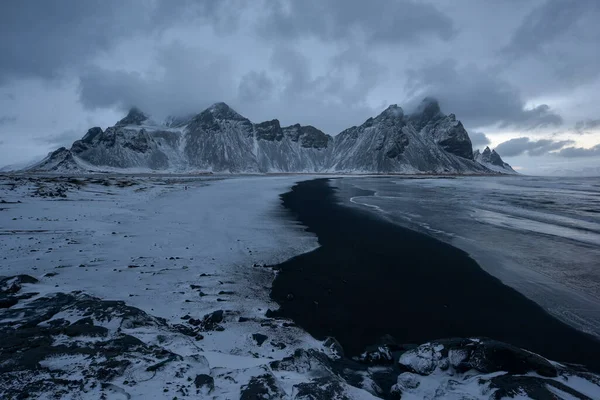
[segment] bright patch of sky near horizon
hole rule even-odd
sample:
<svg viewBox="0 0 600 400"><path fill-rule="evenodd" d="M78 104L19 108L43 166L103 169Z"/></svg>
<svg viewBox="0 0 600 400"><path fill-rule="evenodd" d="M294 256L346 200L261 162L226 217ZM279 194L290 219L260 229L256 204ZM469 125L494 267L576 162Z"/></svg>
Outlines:
<svg viewBox="0 0 600 400"><path fill-rule="evenodd" d="M409 110L426 95L438 98L444 112L457 114L471 135L477 134L474 148L495 147L510 148L510 155L500 155L523 172L547 174L563 170L600 168L600 52L596 51L600 38L600 2L593 0L531 0L451 1L376 0L278 1L204 0L200 1L134 0L125 3L115 0L101 0L49 2L38 0L35 6L5 1L0 8L0 165L30 161L83 136L90 126L112 126L131 105L157 116L198 112L217 101L224 101L254 122L277 118L284 124L311 124L331 134L361 123L394 102Z"/></svg>

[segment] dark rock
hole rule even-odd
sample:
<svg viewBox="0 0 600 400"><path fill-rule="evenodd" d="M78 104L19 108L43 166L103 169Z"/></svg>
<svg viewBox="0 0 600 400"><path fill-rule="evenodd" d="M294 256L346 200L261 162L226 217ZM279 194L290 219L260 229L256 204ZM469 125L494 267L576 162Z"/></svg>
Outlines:
<svg viewBox="0 0 600 400"><path fill-rule="evenodd" d="M187 336L194 337L197 335L197 334L196 330L187 326L180 324L176 324L172 326L173 330Z"/></svg>
<svg viewBox="0 0 600 400"><path fill-rule="evenodd" d="M115 126L138 125L142 125L140 124L148 119L148 118L142 111L135 107L132 107L129 111L126 117L120 120Z"/></svg>
<svg viewBox="0 0 600 400"><path fill-rule="evenodd" d="M294 386L297 392L295 399L300 400L328 400L332 399L341 400L352 400L346 394L346 392L340 380L333 380L326 378L318 378L306 383L301 383Z"/></svg>
<svg viewBox="0 0 600 400"><path fill-rule="evenodd" d="M254 333L256 334L252 334L252 337L259 347L263 345L262 344L269 338L266 335L258 333Z"/></svg>
<svg viewBox="0 0 600 400"><path fill-rule="evenodd" d="M446 369L451 366L459 372L464 372L473 369L483 373L489 373L504 371L510 374L525 374L529 372L535 372L543 376L556 377L558 373L555 367L545 358L508 344L488 339L448 339L428 343L406 352L401 356L399 362L410 371L427 376L437 368Z"/></svg>
<svg viewBox="0 0 600 400"><path fill-rule="evenodd" d="M256 135L257 140L277 141L281 141L283 139L284 135L279 122L276 118L274 120L262 122L255 125Z"/></svg>
<svg viewBox="0 0 600 400"><path fill-rule="evenodd" d="M333 138L316 128L310 125L302 126L299 123L291 126L283 128L284 134L289 137L292 141L297 142L299 141L302 147L306 148L323 149L328 147L333 140Z"/></svg>
<svg viewBox="0 0 600 400"><path fill-rule="evenodd" d="M14 296L10 298L0 298L0 309L9 308L17 304L18 302L18 298L15 296Z"/></svg>
<svg viewBox="0 0 600 400"><path fill-rule="evenodd" d="M591 398L555 380L532 376L501 375L491 379L490 388L497 389L490 398L498 400L508 398L521 397L526 396L531 399L548 400L553 400L564 397L555 395L558 391L568 394L572 398L582 400L592 400Z"/></svg>
<svg viewBox="0 0 600 400"><path fill-rule="evenodd" d="M250 380L247 384L241 387L240 400L254 400L258 399L271 400L277 400L285 397L285 393L277 383L274 376L270 372L262 375L253 377Z"/></svg>
<svg viewBox="0 0 600 400"><path fill-rule="evenodd" d="M344 356L344 351L342 345L333 337L329 337L324 341L323 345L330 350L330 351L334 358L343 358Z"/></svg>
<svg viewBox="0 0 600 400"><path fill-rule="evenodd" d="M204 316L203 321L206 324L217 324L222 322L224 314L223 310L217 310Z"/></svg>
<svg viewBox="0 0 600 400"><path fill-rule="evenodd" d="M286 357L281 360L274 361L269 364L272 370L277 371L286 371L304 373L310 372L313 376L320 376L333 377L334 361L328 358L324 353L311 349L308 350L298 349L290 356Z"/></svg>
<svg viewBox="0 0 600 400"><path fill-rule="evenodd" d="M214 389L214 378L209 375L205 374L200 374L195 377L194 382L196 388L200 390L198 391L203 391L207 394L212 392Z"/></svg>
<svg viewBox="0 0 600 400"><path fill-rule="evenodd" d="M543 376L552 377L557 377L557 370L549 361L538 355L505 343L491 340L486 340L478 343L471 352L465 366L472 368L484 373L489 373L499 371L506 371L513 374L524 374L530 372L535 372Z"/></svg>
<svg viewBox="0 0 600 400"><path fill-rule="evenodd" d="M430 97L426 97L421 103L417 109L413 114L409 116L409 120L418 131L424 128L426 125L443 117L438 101L435 99Z"/></svg>
<svg viewBox="0 0 600 400"><path fill-rule="evenodd" d="M378 340L378 342L374 345L368 346L362 354L357 359L363 363L373 365L389 365L393 364L402 350L409 350L402 347L397 344L393 337L387 335Z"/></svg>
<svg viewBox="0 0 600 400"><path fill-rule="evenodd" d="M284 349L287 347L285 343L280 342L276 342L272 341L270 342L273 347L283 350Z"/></svg>
<svg viewBox="0 0 600 400"><path fill-rule="evenodd" d="M28 275L17 275L10 277L4 277L0 278L0 292L5 293L14 293L18 292L21 288L23 284L34 284L39 282L37 279Z"/></svg>

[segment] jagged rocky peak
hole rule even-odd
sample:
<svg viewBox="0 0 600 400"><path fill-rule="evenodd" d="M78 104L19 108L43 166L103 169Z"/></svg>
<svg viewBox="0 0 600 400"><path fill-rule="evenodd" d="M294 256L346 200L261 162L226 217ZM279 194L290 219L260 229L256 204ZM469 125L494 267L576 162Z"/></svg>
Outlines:
<svg viewBox="0 0 600 400"><path fill-rule="evenodd" d="M303 126L299 124L294 125L283 128L284 134L294 142L300 142L301 147L319 149L328 148L329 143L334 139L320 130L310 125Z"/></svg>
<svg viewBox="0 0 600 400"><path fill-rule="evenodd" d="M102 136L104 132L100 127L94 127L89 129L82 139L76 141L72 144L71 151L76 153L80 153L86 150L93 145L94 141Z"/></svg>
<svg viewBox="0 0 600 400"><path fill-rule="evenodd" d="M466 159L473 160L473 151L471 142L467 132L461 122L456 120L455 114L447 115L443 114L437 100L430 97L426 97L412 114L408 117L408 121L413 128L424 136L434 140L439 145L447 152Z"/></svg>
<svg viewBox="0 0 600 400"><path fill-rule="evenodd" d="M69 152L69 150L65 147L61 147L56 150L52 152L47 156L50 158L55 158L61 156L63 156Z"/></svg>
<svg viewBox="0 0 600 400"><path fill-rule="evenodd" d="M244 120L248 119L238 113L225 103L223 102L219 102L212 105L207 109L200 114L209 115L216 119L227 120Z"/></svg>
<svg viewBox="0 0 600 400"><path fill-rule="evenodd" d="M81 140L82 141L86 143L91 143L94 139L103 133L103 130L99 127L92 127L94 128L90 128Z"/></svg>
<svg viewBox="0 0 600 400"><path fill-rule="evenodd" d="M497 172L508 173L512 174L516 173L508 163L504 162L498 153L494 150L492 150L487 146L482 153L477 149L473 154L475 160L490 169Z"/></svg>
<svg viewBox="0 0 600 400"><path fill-rule="evenodd" d="M410 122L414 127L418 132L430 123L436 121L446 116L442 113L437 99L430 97L425 97L413 113L409 117Z"/></svg>
<svg viewBox="0 0 600 400"><path fill-rule="evenodd" d="M481 155L481 160L488 163L499 166L503 166L506 164L505 163L500 156L495 150L490 150L490 148L486 147Z"/></svg>
<svg viewBox="0 0 600 400"><path fill-rule="evenodd" d="M126 117L117 122L116 126L139 125L148 119L148 116L136 107L132 107L129 111Z"/></svg>
<svg viewBox="0 0 600 400"><path fill-rule="evenodd" d="M404 116L404 112L402 108L396 104L393 104L388 107L380 114L374 119L378 119L377 120L393 118L396 119L402 119Z"/></svg>
<svg viewBox="0 0 600 400"><path fill-rule="evenodd" d="M193 119L195 115L193 114L186 114L188 115L178 116L169 116L165 119L164 124L166 127L173 128L178 128L182 127L186 125Z"/></svg>
<svg viewBox="0 0 600 400"><path fill-rule="evenodd" d="M262 122L255 125L256 134L256 138L259 140L277 141L281 141L284 136L279 120L273 119L274 120Z"/></svg>

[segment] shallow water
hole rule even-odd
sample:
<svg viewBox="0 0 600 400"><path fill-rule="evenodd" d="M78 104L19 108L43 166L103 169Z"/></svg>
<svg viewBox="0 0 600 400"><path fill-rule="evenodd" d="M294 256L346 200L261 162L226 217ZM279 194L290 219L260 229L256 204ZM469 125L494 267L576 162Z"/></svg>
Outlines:
<svg viewBox="0 0 600 400"><path fill-rule="evenodd" d="M344 204L370 211L395 223L430 235L467 251L485 270L521 292L564 321L582 330L600 336L600 178L496 177L476 177L405 179L394 177L365 177L333 180L332 184L339 188L338 196ZM374 195L356 196L355 188L373 191Z"/></svg>

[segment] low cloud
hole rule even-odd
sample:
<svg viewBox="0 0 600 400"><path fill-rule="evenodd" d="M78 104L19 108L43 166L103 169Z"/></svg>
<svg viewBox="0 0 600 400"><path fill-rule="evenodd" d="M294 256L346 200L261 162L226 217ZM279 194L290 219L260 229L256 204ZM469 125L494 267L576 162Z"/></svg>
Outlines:
<svg viewBox="0 0 600 400"><path fill-rule="evenodd" d="M167 27L191 21L211 26L215 31L230 33L236 30L239 11L243 4L236 0L222 1L204 0L200 1L186 0L173 1L163 0L146 1L142 0L87 0L83 1L36 1L28 6L20 2L0 1L0 26L2 26L2 37L0 41L0 54L6 55L0 58L0 83L15 78L30 78L57 79L67 71L73 71L77 74L87 69L88 62L102 52L110 50L126 39L140 35L148 37L164 31Z"/></svg>
<svg viewBox="0 0 600 400"><path fill-rule="evenodd" d="M251 71L243 76L238 87L238 96L242 102L258 102L266 100L270 98L274 89L274 83L270 78L265 71Z"/></svg>
<svg viewBox="0 0 600 400"><path fill-rule="evenodd" d="M479 68L475 65L459 66L454 60L447 60L441 63L425 65L417 69L410 70L408 74L409 78L407 88L411 94L414 102L421 98L428 96L437 98L445 111L454 113L469 126L486 126L497 125L503 127L514 127L527 130L537 128L562 125L563 121L562 117L553 111L548 105L544 104L531 108L526 108L525 102L517 89L490 71Z"/></svg>
<svg viewBox="0 0 600 400"><path fill-rule="evenodd" d="M230 101L235 92L231 76L231 60L223 55L212 53L205 49L186 46L179 43L174 43L159 49L157 57L157 65L164 71L161 77L149 77L138 73L121 70L109 70L101 68L90 68L80 79L80 102L88 109L116 107L126 109L135 106L150 114L163 117L170 114L181 115L199 111L211 104L220 101Z"/></svg>
<svg viewBox="0 0 600 400"><path fill-rule="evenodd" d="M594 129L600 128L600 119L589 119L585 120L579 121L575 124L574 128L575 132L581 134L586 133L591 130L596 130Z"/></svg>
<svg viewBox="0 0 600 400"><path fill-rule="evenodd" d="M452 19L432 5L412 0L372 0L368 2L361 0L303 0L286 3L278 1L266 3L265 18L259 24L261 33L268 39L276 38L291 39L312 37L324 41L337 41L354 42L363 38L367 44L416 44L422 37L432 36L445 41L453 37L456 31Z"/></svg>
<svg viewBox="0 0 600 400"><path fill-rule="evenodd" d="M600 144L590 148L586 148L568 147L563 149L559 152L557 154L562 157L571 158L589 157L600 156Z"/></svg>
<svg viewBox="0 0 600 400"><path fill-rule="evenodd" d="M79 139L83 136L81 131L69 130L57 134L35 138L37 142L50 145L54 147L60 147L62 146L69 147L74 141Z"/></svg>
<svg viewBox="0 0 600 400"><path fill-rule="evenodd" d="M17 117L16 116L8 115L6 116L0 116L0 126L14 123L17 121Z"/></svg>
<svg viewBox="0 0 600 400"><path fill-rule="evenodd" d="M521 62L533 62L529 67L535 69L543 69L542 73L550 72L555 82L549 87L565 84L569 87L588 83L596 79L600 74L600 54L597 50L600 33L600 26L597 22L600 15L600 2L596 0L545 0L535 7L524 17L520 25L513 33L507 46L503 49L503 53L510 59Z"/></svg>
<svg viewBox="0 0 600 400"><path fill-rule="evenodd" d="M573 140L554 141L549 139L543 139L534 141L527 137L521 137L519 138L511 139L498 145L495 150L503 156L510 157L518 156L526 153L531 156L541 156L563 148L566 146L574 144Z"/></svg>
<svg viewBox="0 0 600 400"><path fill-rule="evenodd" d="M470 137L473 148L477 148L489 145L491 142L489 138L483 133L474 131L474 132L469 133L469 137Z"/></svg>

